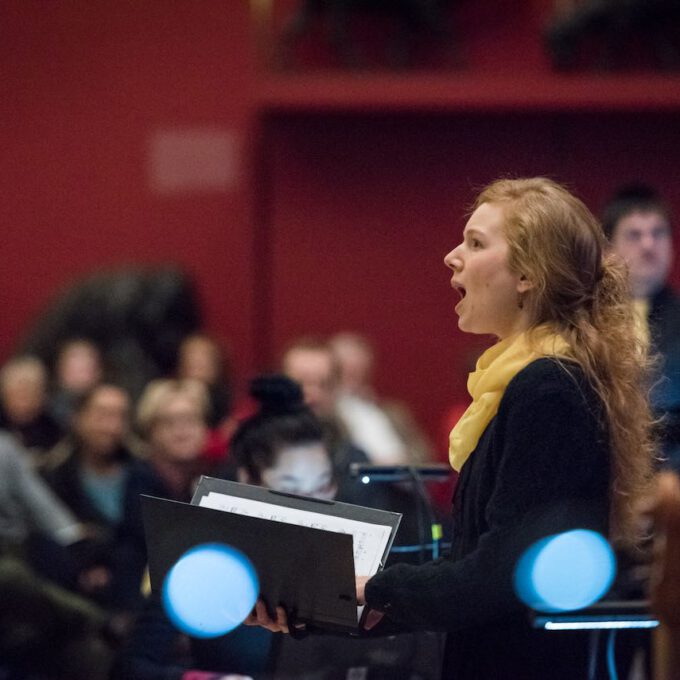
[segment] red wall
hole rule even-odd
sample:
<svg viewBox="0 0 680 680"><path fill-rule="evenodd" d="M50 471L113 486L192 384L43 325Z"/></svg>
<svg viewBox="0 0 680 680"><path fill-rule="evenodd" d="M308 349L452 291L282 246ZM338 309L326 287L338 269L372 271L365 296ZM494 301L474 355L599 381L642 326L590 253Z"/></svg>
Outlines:
<svg viewBox="0 0 680 680"><path fill-rule="evenodd" d="M638 100L635 112L627 112L619 99L611 113L600 102L597 113L572 113L564 103L508 113L504 107L463 113L457 104L409 113L399 111L400 81L395 81L389 107L373 102L372 112L338 113L352 107L351 96L316 113L312 102L297 101L285 112L265 93L272 80L256 69L247 3L218 0L167 0L138 3L104 0L82 3L6 0L2 6L0 141L2 151L0 216L6 252L0 274L3 308L0 318L0 356L6 357L33 317L60 286L91 270L131 262L178 262L195 275L209 330L231 346L241 379L273 364L284 343L299 333L331 333L348 327L366 332L379 346L378 385L385 393L409 401L434 436L447 405L463 396L467 363L481 343L458 332L443 256L460 236L464 213L477 188L501 174L547 174L567 182L596 210L621 180L642 179L657 185L680 213L680 191L674 182L680 157L680 106L665 106L658 112ZM521 77L528 93L534 80L553 83L538 32L547 2L517 3L461 2L460 26L468 66L464 77ZM157 131L188 130L225 132L234 142L232 175L225 187L159 194L149 177L149 148ZM279 74L276 92L286 93L295 82L295 74ZM343 85L336 82L333 97L343 97ZM574 91L574 77L563 81Z"/></svg>
<svg viewBox="0 0 680 680"><path fill-rule="evenodd" d="M239 364L252 365L252 294L249 159L253 77L247 3L217 0L144 2L45 2L41 0L12 0L2 3L0 54L3 84L0 99L0 146L2 152L0 217L5 255L0 275L4 311L0 317L0 353L5 357L22 331L55 290L76 276L99 268L134 262L177 262L195 274L210 328L232 344ZM156 131L188 129L227 131L237 142L233 182L225 189L158 194L149 183L149 149Z"/></svg>
<svg viewBox="0 0 680 680"><path fill-rule="evenodd" d="M465 396L465 380L471 356L478 352L482 342L458 332L453 308L457 299L449 287L449 274L442 257L460 240L466 211L477 189L500 175L547 175L569 184L596 212L622 180L640 179L652 183L680 209L680 189L674 181L680 138L680 118L677 114L609 115L520 114L452 115L355 116L286 116L275 119L268 127L272 142L272 264L272 344L276 348L310 329L310 319L322 334L353 328L367 333L378 345L380 356L378 383L383 392L409 401L421 420L435 436L448 405ZM439 435L437 448L445 447Z"/></svg>

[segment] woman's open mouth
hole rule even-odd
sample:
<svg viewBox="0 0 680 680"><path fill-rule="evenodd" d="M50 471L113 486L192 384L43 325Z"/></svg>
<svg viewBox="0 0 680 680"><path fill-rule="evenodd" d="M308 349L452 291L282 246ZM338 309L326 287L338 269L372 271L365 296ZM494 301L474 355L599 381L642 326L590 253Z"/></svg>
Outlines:
<svg viewBox="0 0 680 680"><path fill-rule="evenodd" d="M457 293L460 297L460 299L456 305L454 309L457 313L460 306L466 294L466 288L456 281L452 281L452 286Z"/></svg>

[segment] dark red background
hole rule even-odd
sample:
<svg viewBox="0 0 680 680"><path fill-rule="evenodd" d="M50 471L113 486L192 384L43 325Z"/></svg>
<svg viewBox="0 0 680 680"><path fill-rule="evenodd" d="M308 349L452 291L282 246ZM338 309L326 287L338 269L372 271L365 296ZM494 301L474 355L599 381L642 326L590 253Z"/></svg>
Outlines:
<svg viewBox="0 0 680 680"><path fill-rule="evenodd" d="M231 349L241 385L253 372L271 367L283 345L295 335L353 329L368 333L379 349L378 385L385 394L408 401L443 450L439 427L447 405L464 397L466 366L481 344L458 333L443 255L459 240L466 210L477 188L500 175L547 174L568 184L596 211L618 183L638 178L655 184L679 211L680 78L644 72L554 76L542 51L539 29L546 16L546 2L460 1L457 11L465 66L391 74L383 70L348 75L332 69L299 75L269 68L257 46L295 2L279 3L272 25L257 24L244 1L196 0L61 2L7 0L1 6L0 185L4 256L1 269L0 358L6 358L33 318L62 285L94 269L133 262L178 262L195 276L209 330ZM147 169L149 141L158 129L205 128L230 131L238 141L238 181L223 191L161 196L150 188ZM305 47L311 67L332 65L318 44Z"/></svg>

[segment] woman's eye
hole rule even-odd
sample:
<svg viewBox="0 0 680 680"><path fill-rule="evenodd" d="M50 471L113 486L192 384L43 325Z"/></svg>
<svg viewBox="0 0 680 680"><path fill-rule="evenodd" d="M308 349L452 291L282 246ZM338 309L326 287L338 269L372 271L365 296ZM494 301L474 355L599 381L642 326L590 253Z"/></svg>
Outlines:
<svg viewBox="0 0 680 680"><path fill-rule="evenodd" d="M472 239L471 242L471 247L474 248L479 248L482 246L481 242L477 239Z"/></svg>

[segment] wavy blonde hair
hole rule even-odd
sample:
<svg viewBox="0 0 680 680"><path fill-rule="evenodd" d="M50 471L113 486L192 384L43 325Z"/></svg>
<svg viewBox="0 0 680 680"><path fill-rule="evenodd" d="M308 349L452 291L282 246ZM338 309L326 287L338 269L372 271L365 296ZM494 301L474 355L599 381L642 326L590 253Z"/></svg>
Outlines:
<svg viewBox="0 0 680 680"><path fill-rule="evenodd" d="M500 206L505 216L504 233L509 245L509 266L514 272L524 274L534 285L523 301L531 313L532 329L542 323L564 338L570 347L569 357L578 363L602 401L611 448L611 538L624 547L636 544L636 501L648 491L656 445L653 436L654 426L646 386L651 387L652 363L643 336L634 332L636 324L625 264L607 250L607 244L601 225L584 204L562 186L549 179L539 177L527 179L501 179L487 186L476 199L475 208L486 202Z"/></svg>

